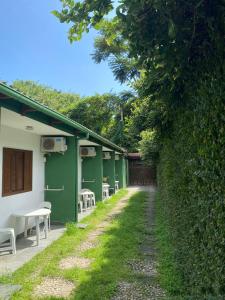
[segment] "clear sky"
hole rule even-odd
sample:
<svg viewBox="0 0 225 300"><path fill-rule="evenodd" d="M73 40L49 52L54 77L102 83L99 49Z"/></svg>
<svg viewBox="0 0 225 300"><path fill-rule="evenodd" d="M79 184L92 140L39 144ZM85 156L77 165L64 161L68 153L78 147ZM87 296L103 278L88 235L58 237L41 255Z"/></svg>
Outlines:
<svg viewBox="0 0 225 300"><path fill-rule="evenodd" d="M93 32L83 36L82 41L70 44L67 38L68 25L59 23L58 19L50 13L51 11L60 8L61 4L59 0L1 0L0 21L0 34L1 38L0 55L0 79L10 83L17 79L38 81L39 83L47 85L59 90L77 93L81 95L91 95L96 93L113 92L118 92L127 88L115 81L107 63L95 64L91 58L90 54L93 53L93 44L96 33Z"/></svg>

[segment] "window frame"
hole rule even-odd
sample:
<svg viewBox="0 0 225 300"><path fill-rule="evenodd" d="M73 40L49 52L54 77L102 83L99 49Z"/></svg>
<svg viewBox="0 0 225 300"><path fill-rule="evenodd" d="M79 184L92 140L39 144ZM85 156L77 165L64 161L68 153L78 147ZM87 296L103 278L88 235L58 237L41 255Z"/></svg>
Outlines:
<svg viewBox="0 0 225 300"><path fill-rule="evenodd" d="M33 151L31 150L18 149L6 147L3 147L2 152L2 197L10 196L28 192L31 192L33 189ZM14 167L11 166L12 161L11 160L12 159L16 160L16 155L23 155L23 161L22 168L23 178L23 189L19 190L13 190L12 187L14 185L16 189L16 187L18 180L16 174L17 173L16 168L16 162ZM7 159L10 159L10 161L7 161ZM13 172L14 174L11 173Z"/></svg>

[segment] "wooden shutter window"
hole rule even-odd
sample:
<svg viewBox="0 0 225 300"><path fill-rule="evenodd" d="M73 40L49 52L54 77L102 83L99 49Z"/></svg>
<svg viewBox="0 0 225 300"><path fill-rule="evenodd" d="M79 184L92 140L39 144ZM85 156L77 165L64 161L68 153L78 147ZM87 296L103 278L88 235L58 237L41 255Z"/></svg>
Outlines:
<svg viewBox="0 0 225 300"><path fill-rule="evenodd" d="M2 196L7 196L25 192L32 191L32 170L33 152L31 151L15 149L7 148L3 148L3 172L2 181L3 179L2 186Z"/></svg>

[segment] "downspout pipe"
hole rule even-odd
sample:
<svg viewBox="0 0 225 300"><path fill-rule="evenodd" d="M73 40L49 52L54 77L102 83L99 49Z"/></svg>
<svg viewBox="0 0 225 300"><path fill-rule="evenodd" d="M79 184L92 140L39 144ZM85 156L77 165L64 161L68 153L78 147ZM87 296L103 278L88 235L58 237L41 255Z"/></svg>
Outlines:
<svg viewBox="0 0 225 300"><path fill-rule="evenodd" d="M82 140L89 140L90 134L88 133L86 133L86 135L82 137L76 136L77 142L77 173L76 188L77 192L76 193L77 195L76 196L77 200L79 198L78 185L78 162L80 158L79 159L80 154L79 147L80 147L79 145L79 141ZM76 220L78 223L78 201L76 201Z"/></svg>

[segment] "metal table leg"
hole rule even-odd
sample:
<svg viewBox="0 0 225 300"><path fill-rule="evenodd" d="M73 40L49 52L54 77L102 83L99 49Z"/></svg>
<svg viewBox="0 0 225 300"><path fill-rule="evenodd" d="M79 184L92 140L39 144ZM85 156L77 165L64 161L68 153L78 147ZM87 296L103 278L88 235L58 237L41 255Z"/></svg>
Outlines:
<svg viewBox="0 0 225 300"><path fill-rule="evenodd" d="M48 216L46 216L48 215L44 216L44 221L45 233L45 237L47 240L48 234Z"/></svg>
<svg viewBox="0 0 225 300"><path fill-rule="evenodd" d="M40 220L39 222L39 216L37 216L35 217L36 229L36 238L37 244L39 247L40 235L40 229L39 224Z"/></svg>

